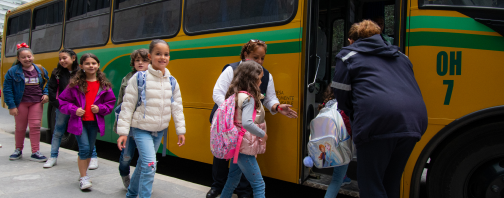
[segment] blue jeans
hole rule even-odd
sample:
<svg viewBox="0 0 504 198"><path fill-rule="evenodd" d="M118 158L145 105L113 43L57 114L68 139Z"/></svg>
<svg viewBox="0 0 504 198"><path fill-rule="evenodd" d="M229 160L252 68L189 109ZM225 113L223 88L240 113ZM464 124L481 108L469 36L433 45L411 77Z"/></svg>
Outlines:
<svg viewBox="0 0 504 198"><path fill-rule="evenodd" d="M67 130L67 124L69 120L70 116L71 115L67 115L60 112L58 108L55 111L56 116L55 117L55 123L51 145L51 157L56 158L57 158L59 153L59 149L61 144L62 137ZM96 147L95 145L92 155L92 158L97 158Z"/></svg>
<svg viewBox="0 0 504 198"><path fill-rule="evenodd" d="M98 125L96 121L82 121L83 125L82 135L76 135L76 139L78 143L79 150L78 154L81 160L84 160L92 157L92 154L94 149L97 136L97 135L99 131Z"/></svg>
<svg viewBox="0 0 504 198"><path fill-rule="evenodd" d="M224 187L221 194L221 198L231 198L234 190L238 186L241 177L243 173L252 186L253 192L253 198L265 198L265 184L258 164L255 156L247 155L240 153L236 164L233 163L231 158L231 163L229 171L228 178Z"/></svg>
<svg viewBox="0 0 504 198"><path fill-rule="evenodd" d="M349 165L348 164L342 166L334 167L332 178L332 179L327 189L325 196L325 198L336 198L337 196L343 181L344 177L345 176Z"/></svg>
<svg viewBox="0 0 504 198"><path fill-rule="evenodd" d="M122 149L121 154L119 161L119 171L121 176L128 176L130 173L130 164L135 153L136 145L134 138L132 136L128 136L126 143L126 147Z"/></svg>
<svg viewBox="0 0 504 198"><path fill-rule="evenodd" d="M138 196L141 198L147 198L151 197L151 192L157 165L156 156L157 151L161 143L162 138L164 133L167 129L160 131L155 132L147 131L136 128L131 128L131 132L135 133L134 134L134 138L139 152L139 158L134 172L131 178L130 184L126 196L128 198L135 198Z"/></svg>

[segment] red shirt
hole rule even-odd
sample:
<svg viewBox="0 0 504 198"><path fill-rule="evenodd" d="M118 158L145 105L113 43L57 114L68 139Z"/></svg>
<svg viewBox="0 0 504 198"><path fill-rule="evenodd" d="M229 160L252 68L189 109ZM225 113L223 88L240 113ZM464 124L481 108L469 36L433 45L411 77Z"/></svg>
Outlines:
<svg viewBox="0 0 504 198"><path fill-rule="evenodd" d="M95 121L95 119L94 115L91 110L91 105L93 105L99 89L100 85L99 81L87 81L87 91L85 95L86 101L86 105L84 109L85 111L85 113L82 118L83 121Z"/></svg>

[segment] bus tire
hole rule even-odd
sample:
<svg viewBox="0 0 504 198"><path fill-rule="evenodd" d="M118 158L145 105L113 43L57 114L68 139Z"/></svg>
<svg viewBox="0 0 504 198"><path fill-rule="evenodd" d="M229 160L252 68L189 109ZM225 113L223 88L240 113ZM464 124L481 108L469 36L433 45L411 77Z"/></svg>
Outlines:
<svg viewBox="0 0 504 198"><path fill-rule="evenodd" d="M504 122L484 124L467 130L460 136L449 142L439 153L434 159L431 159L427 173L427 187L429 198L466 198L501 197L504 193Z"/></svg>
<svg viewBox="0 0 504 198"><path fill-rule="evenodd" d="M61 147L69 149L77 149L78 145L76 140L75 135L65 132L62 137L60 147ZM54 132L56 119L56 115L55 110L57 109L50 106L49 110L50 109L51 109L48 113L49 123L50 129L48 134L46 134L46 140L47 144L52 142L52 137Z"/></svg>

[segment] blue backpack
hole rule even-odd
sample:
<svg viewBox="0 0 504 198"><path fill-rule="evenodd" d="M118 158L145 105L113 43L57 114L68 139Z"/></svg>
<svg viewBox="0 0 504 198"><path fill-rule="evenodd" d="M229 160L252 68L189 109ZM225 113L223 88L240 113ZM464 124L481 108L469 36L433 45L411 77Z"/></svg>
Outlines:
<svg viewBox="0 0 504 198"><path fill-rule="evenodd" d="M138 97L137 103L134 111L136 111L136 108L143 104L144 104L144 119L145 117L146 96L146 71L138 71L137 74ZM171 76L168 78L170 79L171 89L172 90L171 103L173 103L174 102L173 93L177 83L175 77ZM122 103L121 103L114 109L116 122L117 123L121 111ZM162 152L162 157L166 156L166 146L163 146L164 148ZM164 142L166 145L167 139L167 131L165 131L164 136Z"/></svg>

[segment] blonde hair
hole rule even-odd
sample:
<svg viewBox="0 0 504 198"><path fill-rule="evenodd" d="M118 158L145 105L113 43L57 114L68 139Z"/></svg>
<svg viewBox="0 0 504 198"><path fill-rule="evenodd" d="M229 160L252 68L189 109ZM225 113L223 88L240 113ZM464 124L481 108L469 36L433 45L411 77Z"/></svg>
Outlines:
<svg viewBox="0 0 504 198"><path fill-rule="evenodd" d="M368 20L364 20L358 23L354 23L351 27L349 31L349 35L348 38L355 41L362 38L367 38L372 36L376 34L380 34L381 33L381 29L374 21Z"/></svg>

